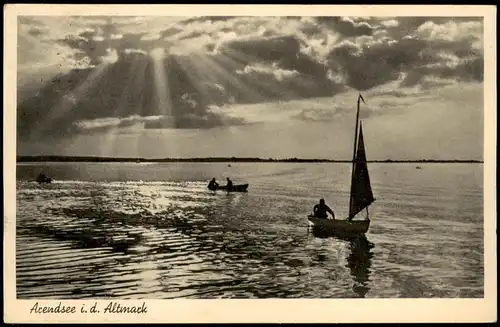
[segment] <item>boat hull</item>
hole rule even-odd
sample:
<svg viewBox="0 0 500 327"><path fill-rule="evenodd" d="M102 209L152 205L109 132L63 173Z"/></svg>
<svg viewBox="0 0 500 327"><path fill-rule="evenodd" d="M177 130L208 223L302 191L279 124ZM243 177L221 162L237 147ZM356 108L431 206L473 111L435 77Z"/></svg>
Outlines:
<svg viewBox="0 0 500 327"><path fill-rule="evenodd" d="M337 220L321 218L314 217L308 216L309 221L312 222L314 227L324 230L324 231L333 233L341 236L360 235L364 234L368 231L370 224L370 220L357 221Z"/></svg>
<svg viewBox="0 0 500 327"><path fill-rule="evenodd" d="M228 192L247 192L247 191L249 184L240 184L238 185L233 185L230 191ZM210 190L215 191L217 190L228 191L227 186L219 186L216 188L209 188Z"/></svg>
<svg viewBox="0 0 500 327"><path fill-rule="evenodd" d="M44 183L48 184L52 182L52 178L42 178L44 179L39 179L35 181L40 184L44 184Z"/></svg>

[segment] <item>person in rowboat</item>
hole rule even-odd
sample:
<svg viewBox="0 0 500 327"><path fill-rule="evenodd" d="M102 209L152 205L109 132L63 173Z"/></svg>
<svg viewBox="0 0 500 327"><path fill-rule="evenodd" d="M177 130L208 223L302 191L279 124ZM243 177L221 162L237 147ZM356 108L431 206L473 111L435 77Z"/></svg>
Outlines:
<svg viewBox="0 0 500 327"><path fill-rule="evenodd" d="M228 178L230 177L227 177L227 190L228 192L232 190L233 186L233 182Z"/></svg>
<svg viewBox="0 0 500 327"><path fill-rule="evenodd" d="M208 187L211 190L216 190L219 185L216 181L216 179L214 178L209 182Z"/></svg>
<svg viewBox="0 0 500 327"><path fill-rule="evenodd" d="M335 219L335 215L334 213L328 205L327 206L324 199L320 199L319 204L316 204L313 208L313 216L319 218L323 218L328 219L328 214L326 213L330 213L332 215L332 219Z"/></svg>
<svg viewBox="0 0 500 327"><path fill-rule="evenodd" d="M47 177L44 173L39 173L39 174L36 180L39 184L44 183L48 183L52 180L51 179Z"/></svg>

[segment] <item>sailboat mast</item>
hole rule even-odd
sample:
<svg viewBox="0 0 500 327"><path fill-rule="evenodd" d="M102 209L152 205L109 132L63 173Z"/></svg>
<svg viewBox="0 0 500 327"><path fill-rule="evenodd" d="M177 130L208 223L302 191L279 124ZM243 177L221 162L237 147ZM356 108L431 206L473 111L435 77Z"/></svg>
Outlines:
<svg viewBox="0 0 500 327"><path fill-rule="evenodd" d="M357 146L358 134L359 117L360 107L360 100L362 100L364 104L365 103L363 97L359 94L357 102L357 112L356 116L355 133L354 143L353 158L353 163L355 160Z"/></svg>

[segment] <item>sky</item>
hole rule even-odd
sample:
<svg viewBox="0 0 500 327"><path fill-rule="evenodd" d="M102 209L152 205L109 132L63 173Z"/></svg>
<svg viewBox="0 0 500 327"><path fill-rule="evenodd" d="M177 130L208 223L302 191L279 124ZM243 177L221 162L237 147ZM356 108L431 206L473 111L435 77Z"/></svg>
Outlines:
<svg viewBox="0 0 500 327"><path fill-rule="evenodd" d="M357 97L361 93L367 104L360 104L367 160L400 159L483 159L484 70L483 17L312 17L200 16L196 17L120 16L18 16L17 46L17 155L53 155L139 157L149 158L222 156L274 158L320 158L346 160L352 158Z"/></svg>

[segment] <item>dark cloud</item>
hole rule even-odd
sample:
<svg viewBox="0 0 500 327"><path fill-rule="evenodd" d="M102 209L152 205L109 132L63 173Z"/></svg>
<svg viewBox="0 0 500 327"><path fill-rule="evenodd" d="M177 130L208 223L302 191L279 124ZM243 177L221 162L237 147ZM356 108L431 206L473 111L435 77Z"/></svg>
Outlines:
<svg viewBox="0 0 500 327"><path fill-rule="evenodd" d="M472 59L466 59L456 65L450 65L446 63L437 64L421 67L410 72L408 74L401 84L402 87L411 87L419 84L428 87L441 85L441 83L433 83L426 81L427 76L440 79L446 79L453 80L456 82L460 81L469 82L471 81L482 82L484 78L484 62L483 58L474 58ZM449 81L445 83L450 83Z"/></svg>
<svg viewBox="0 0 500 327"><path fill-rule="evenodd" d="M472 47L474 41L479 41L478 36L457 33L459 26L451 25L433 25L427 25L438 32L429 33L429 38L417 37L404 37L398 40L387 38L380 41L361 44L346 41L334 47L328 56L329 65L335 72L344 76L347 84L352 87L361 90L365 90L397 79L403 72L408 73L407 81L403 82L403 86L413 85L427 75L443 78L453 78L465 81L482 81L483 71L482 55L479 50ZM420 27L427 23L411 21ZM450 39L454 35L458 35L462 39L456 40ZM449 28L450 33L446 34Z"/></svg>
<svg viewBox="0 0 500 327"><path fill-rule="evenodd" d="M72 60L87 61L96 68L75 69L48 82L35 93L21 92L18 110L18 129L20 137L63 137L91 130L130 126L142 122L146 128L205 128L246 123L243 119L229 116L211 108L231 103L249 103L331 96L349 87L359 90L367 90L406 76L399 86L404 88L419 85L424 89L457 81L482 81L484 69L479 24L466 23L474 20L443 18L397 18L397 22L382 24L380 18L354 19L334 17L318 17L311 20L302 20L298 17L281 18L269 25L267 18L243 17L197 17L184 20L154 33L123 33L106 18L89 25L87 29L58 40L60 44L72 50ZM182 33L181 40L204 37L208 40L204 46L207 52L168 55L163 62L148 55L151 50L158 47L169 48ZM30 50L30 37L42 36L45 27L33 20L19 20L29 25L28 35L18 35L18 44L36 62L42 55ZM340 112L305 110L295 119L327 121ZM288 28L286 35L279 34L281 24L288 24L286 20L304 33L293 34ZM232 34L232 40L221 43L223 32ZM103 59L116 52L117 58L103 65ZM158 72L165 72L165 83L158 83ZM336 31L334 41L326 34L327 30ZM87 129L77 122L90 122ZM168 85L168 90L159 90L162 84ZM23 57L18 61L23 64L29 63ZM209 24L210 30L199 29ZM218 23L190 26L207 22ZM147 120L143 117L160 117ZM119 119L106 121L109 117Z"/></svg>
<svg viewBox="0 0 500 327"><path fill-rule="evenodd" d="M320 34L322 31L322 30L319 23L308 22L304 22L299 28L299 30L305 34L307 36L312 36Z"/></svg>
<svg viewBox="0 0 500 327"><path fill-rule="evenodd" d="M134 116L115 118L106 118L90 120L76 121L73 125L79 133L88 133L103 132L119 128L130 127L135 125L152 121L156 121L162 118L160 116L144 117L133 115Z"/></svg>
<svg viewBox="0 0 500 327"><path fill-rule="evenodd" d="M334 82L329 78L329 67L308 55L301 52L301 42L293 36L284 36L280 37L255 37L251 39L227 42L221 46L219 57L223 63L224 58L229 58L235 64L231 70L245 73L240 75L243 83L249 85L260 94L264 100L281 99L279 100L327 96L337 93L342 89L341 85ZM237 102L254 102L256 99L248 99L246 95L237 96ZM233 89L229 84L228 89ZM260 69L254 69L260 65ZM269 67L263 70L262 67Z"/></svg>
<svg viewBox="0 0 500 327"><path fill-rule="evenodd" d="M227 33L234 31L233 30L233 29L228 27L224 27L220 29L220 32Z"/></svg>
<svg viewBox="0 0 500 327"><path fill-rule="evenodd" d="M118 53L122 53L126 49L135 48L139 48L147 52L151 49L153 45L151 41L143 40L143 38L146 33L126 33L121 38L107 41L107 46L117 49Z"/></svg>
<svg viewBox="0 0 500 327"><path fill-rule="evenodd" d="M209 43L204 46L204 47L207 52L210 53L214 52L214 51L216 48L216 44L214 43Z"/></svg>
<svg viewBox="0 0 500 327"><path fill-rule="evenodd" d="M370 94L374 97L379 96L387 96L399 98L403 98L411 96L416 96L415 91L410 91L406 89L401 88L399 89L395 89L379 91L375 91ZM424 93L419 91L419 95L423 95Z"/></svg>
<svg viewBox="0 0 500 327"><path fill-rule="evenodd" d="M145 127L147 129L168 129L172 128L183 129L204 129L232 125L244 125L248 123L243 118L237 117L230 117L220 114L208 112L202 115L186 114L176 117L164 117L158 120L146 122Z"/></svg>
<svg viewBox="0 0 500 327"><path fill-rule="evenodd" d="M329 64L336 72L345 76L347 85L359 90L365 90L385 83L397 79L402 71L408 70L421 62L419 51L426 47L425 42L418 40L408 39L393 43L381 43L370 46L364 46L358 47L350 43L345 43L338 46L333 49L328 56Z"/></svg>
<svg viewBox="0 0 500 327"><path fill-rule="evenodd" d="M372 35L373 31L373 27L366 22L357 22L345 17L315 17L316 21L321 24L345 36L350 37L365 35Z"/></svg>
<svg viewBox="0 0 500 327"><path fill-rule="evenodd" d="M158 89L156 71L160 69L151 57L131 52L118 61L103 68L100 75L94 75L95 69L74 69L70 73L58 76L51 80L39 93L23 99L18 106L18 134L21 139L46 137L53 138L67 137L83 131L76 122L113 118L125 119L120 125L112 124L113 127L124 127L127 123L134 124L139 120L126 120L127 117L136 116L140 117L163 116L170 117L152 121L146 120L146 128L158 128L167 126L171 128L208 128L229 124L241 124L246 123L240 118L226 117L223 113L210 111L210 106L216 104L221 105L227 102L224 86L207 83L204 92L200 91L179 64L180 59L170 56L162 63L169 87L168 92ZM93 130L105 130L111 126L99 125ZM169 105L160 100L162 96L171 101ZM210 94L209 98L203 95Z"/></svg>
<svg viewBox="0 0 500 327"><path fill-rule="evenodd" d="M297 114L291 117L294 119L303 121L314 122L330 122L338 119L343 116L352 114L352 111L346 108L342 107L334 107L330 108L317 108L303 109ZM360 112L360 119L365 119L377 115L383 114L385 112L383 110L379 110L383 107L379 105L375 107L371 106L367 108Z"/></svg>
<svg viewBox="0 0 500 327"><path fill-rule="evenodd" d="M30 28L28 32L29 35L35 37L39 37L47 34L47 29L42 27L36 26L31 28Z"/></svg>
<svg viewBox="0 0 500 327"><path fill-rule="evenodd" d="M298 39L293 36L280 36L278 37L259 37L243 40L236 40L224 43L220 46L219 51L230 56L243 59L251 60L270 61L270 62L277 61L284 57L291 56L300 52L300 43Z"/></svg>
<svg viewBox="0 0 500 327"><path fill-rule="evenodd" d="M303 121L318 122L326 122L333 121L338 116L338 112L334 109L304 109L296 115L292 117L292 118Z"/></svg>
<svg viewBox="0 0 500 327"><path fill-rule="evenodd" d="M225 21L230 20L236 18L233 16L199 16L201 17L197 17L186 19L180 22L185 25L186 25L199 22L210 22Z"/></svg>
<svg viewBox="0 0 500 327"><path fill-rule="evenodd" d="M400 39L404 37L412 34L419 26L433 18L434 17L398 17L397 19L398 23L398 27L391 29L391 34L394 39ZM369 21L373 24L377 24L381 22L378 21Z"/></svg>
<svg viewBox="0 0 500 327"><path fill-rule="evenodd" d="M297 84L295 88L296 92L305 98L312 97L320 97L333 95L342 91L344 86L330 79L330 67L305 54L301 53L297 53L296 55L283 58L276 63L278 67L289 70L298 72L299 74L296 80Z"/></svg>
<svg viewBox="0 0 500 327"><path fill-rule="evenodd" d="M71 35L59 41L60 43L68 46L73 49L77 53L89 58L92 65L98 65L102 63L104 58L109 54L110 50L115 51L120 58L130 57L131 50L137 54L140 52L147 53L153 49L162 46L168 46L169 43L162 40L144 39L146 33L137 33L115 34L109 33L104 35L98 30L93 30L89 29L77 35Z"/></svg>
<svg viewBox="0 0 500 327"><path fill-rule="evenodd" d="M196 38L204 35L205 33L199 31L195 31L195 32L190 33L187 35L186 35L179 37L179 40L184 40L194 38Z"/></svg>
<svg viewBox="0 0 500 327"><path fill-rule="evenodd" d="M277 99L286 100L295 98L298 96L293 91L298 88L294 84L298 81L296 79L298 72L286 70L271 66L254 66L248 65L242 71L238 71L239 76L246 84L251 86L255 90L264 98L271 99Z"/></svg>
<svg viewBox="0 0 500 327"><path fill-rule="evenodd" d="M183 29L175 26L172 26L160 32L160 38L167 38L175 35L183 31Z"/></svg>
<svg viewBox="0 0 500 327"><path fill-rule="evenodd" d="M66 45L73 49L77 50L80 53L84 53L86 57L90 58L90 60L93 65L97 65L101 63L101 57L106 55L108 47L102 42L97 42L91 39L81 36L69 36L59 42Z"/></svg>
<svg viewBox="0 0 500 327"><path fill-rule="evenodd" d="M160 116L149 116L143 117L135 115L121 118L104 118L91 120L87 120L74 122L72 131L82 134L86 133L91 134L97 132L120 131L120 128L125 128L143 124L143 128L148 129L206 129L223 126L234 125L244 125L248 123L242 118L238 117L232 117L219 112L211 112L210 109L201 115L191 113L187 113L177 116L170 116L166 115Z"/></svg>

